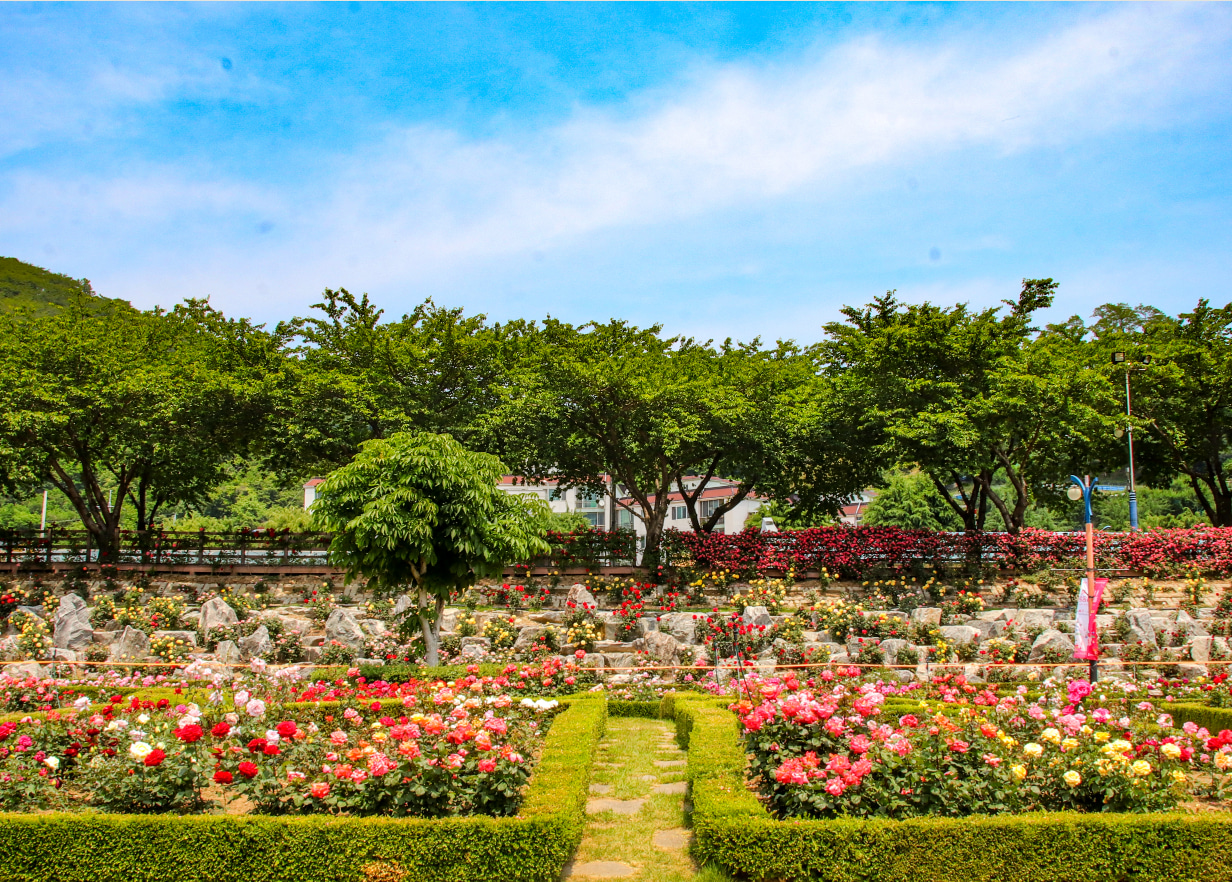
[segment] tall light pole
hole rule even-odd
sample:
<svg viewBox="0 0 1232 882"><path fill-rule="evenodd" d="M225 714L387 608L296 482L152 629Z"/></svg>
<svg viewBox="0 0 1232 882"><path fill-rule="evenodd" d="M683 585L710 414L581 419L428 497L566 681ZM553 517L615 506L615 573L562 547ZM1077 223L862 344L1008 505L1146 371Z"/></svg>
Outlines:
<svg viewBox="0 0 1232 882"><path fill-rule="evenodd" d="M1130 380L1130 373L1133 368L1132 363L1128 361L1125 352L1113 352L1112 359L1114 364L1123 364L1125 368L1125 385L1127 422L1125 432L1128 439L1129 467L1128 473L1129 483L1128 489L1130 530L1135 533L1139 530L1132 427L1132 410ZM1142 355L1139 360L1142 366L1150 363L1150 355Z"/></svg>

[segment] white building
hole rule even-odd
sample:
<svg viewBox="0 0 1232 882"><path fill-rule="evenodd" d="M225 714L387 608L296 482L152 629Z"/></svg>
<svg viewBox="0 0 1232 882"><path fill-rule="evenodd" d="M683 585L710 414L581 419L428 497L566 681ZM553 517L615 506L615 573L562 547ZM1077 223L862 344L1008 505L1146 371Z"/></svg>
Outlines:
<svg viewBox="0 0 1232 882"><path fill-rule="evenodd" d="M506 474L498 485L499 489L512 494L534 495L546 500L553 513L577 513L585 518L593 529L608 530L608 498L606 494L595 495L576 489L558 490L557 482L551 480L529 484L524 478Z"/></svg>
<svg viewBox="0 0 1232 882"><path fill-rule="evenodd" d="M711 477L697 502L698 516L703 523L738 492L739 482ZM725 513L714 532L732 534L742 532L747 518L769 500L750 494ZM694 530L688 512L688 507L678 486L669 495L669 507L663 528L690 532ZM644 538L646 530L643 521L627 510L618 507L617 523L621 527L634 529L640 538ZM697 476L684 476L684 488L692 493L702 480ZM628 497L620 499L624 504L636 508L638 503ZM648 500L651 505L655 505L656 497L652 496Z"/></svg>

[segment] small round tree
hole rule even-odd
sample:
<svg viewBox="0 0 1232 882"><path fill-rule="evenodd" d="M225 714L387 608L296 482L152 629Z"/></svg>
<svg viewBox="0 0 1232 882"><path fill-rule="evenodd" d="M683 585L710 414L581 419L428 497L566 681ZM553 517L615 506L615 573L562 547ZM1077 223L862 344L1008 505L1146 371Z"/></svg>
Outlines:
<svg viewBox="0 0 1232 882"><path fill-rule="evenodd" d="M472 586L479 577L498 575L508 563L528 560L551 551L543 537L551 514L545 501L535 496L508 494L496 487L506 469L497 457L469 450L447 434L402 433L366 442L351 463L330 474L320 486L311 512L317 525L334 533L330 548L331 560L346 570L347 583L362 577L378 595L412 587L417 601L416 614L425 644L428 665L438 665L441 614L452 593Z"/></svg>

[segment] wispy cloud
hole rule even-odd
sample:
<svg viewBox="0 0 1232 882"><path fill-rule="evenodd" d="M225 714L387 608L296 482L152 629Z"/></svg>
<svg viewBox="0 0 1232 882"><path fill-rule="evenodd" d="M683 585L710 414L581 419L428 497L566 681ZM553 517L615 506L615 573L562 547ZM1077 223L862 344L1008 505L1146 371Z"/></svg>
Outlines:
<svg viewBox="0 0 1232 882"><path fill-rule="evenodd" d="M569 122L529 134L476 140L430 124L400 128L353 152L316 158L294 184L242 180L199 165L134 165L84 176L31 169L9 172L0 199L0 241L39 254L39 243L66 243L72 238L103 267L113 286L140 301L211 293L226 306L251 311L251 293L281 291L297 302L327 284L358 276L368 285L408 289L417 282L467 275L468 267L548 249L567 249L594 236L636 228L662 228L718 210L804 196L842 209L854 182L869 168L927 162L968 150L1000 155L1082 142L1128 129L1151 130L1183 118L1195 102L1227 93L1232 13L1213 6L1119 6L1085 14L1078 22L1013 50L958 37L938 48L872 37L776 63L699 66L685 82L634 97L616 112L579 108ZM155 79L106 84L113 104L160 100L170 87Z"/></svg>

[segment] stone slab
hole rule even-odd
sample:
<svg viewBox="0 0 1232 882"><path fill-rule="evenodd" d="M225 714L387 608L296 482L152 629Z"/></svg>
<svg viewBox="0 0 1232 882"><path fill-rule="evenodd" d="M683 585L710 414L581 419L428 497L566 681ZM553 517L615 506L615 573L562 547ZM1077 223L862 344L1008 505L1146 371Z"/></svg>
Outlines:
<svg viewBox="0 0 1232 882"><path fill-rule="evenodd" d="M622 800L609 798L598 798L588 800L586 810L588 814L596 814L607 811L623 815L631 815L637 813L645 803L645 799Z"/></svg>

